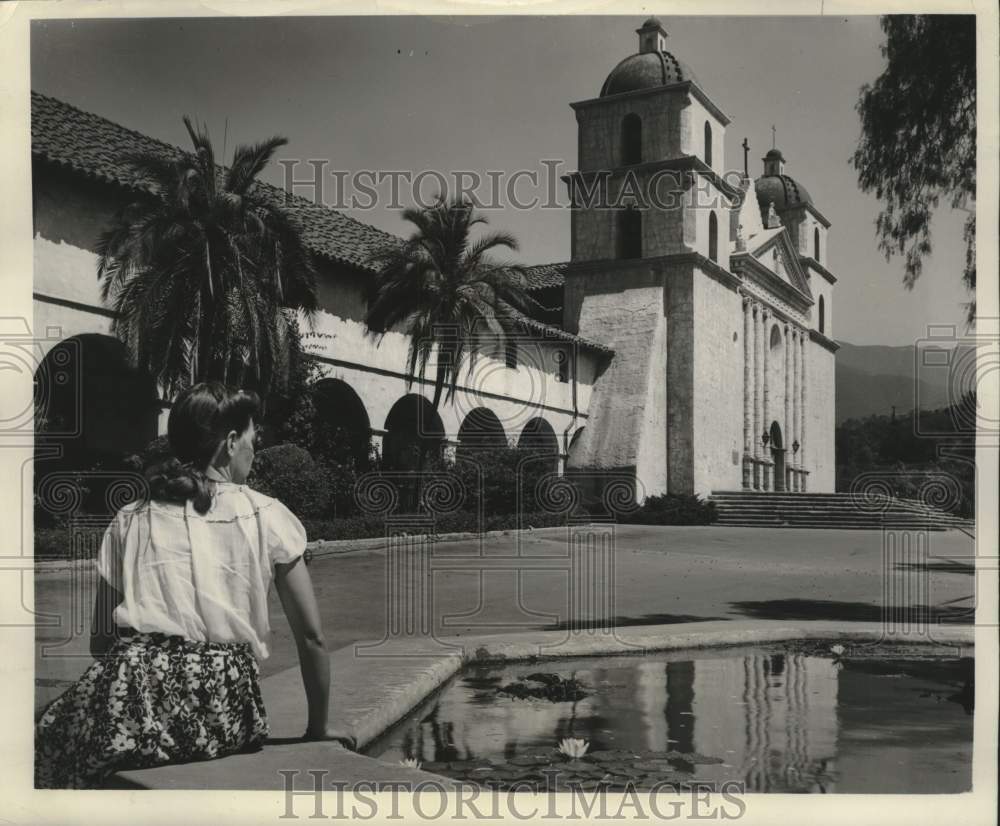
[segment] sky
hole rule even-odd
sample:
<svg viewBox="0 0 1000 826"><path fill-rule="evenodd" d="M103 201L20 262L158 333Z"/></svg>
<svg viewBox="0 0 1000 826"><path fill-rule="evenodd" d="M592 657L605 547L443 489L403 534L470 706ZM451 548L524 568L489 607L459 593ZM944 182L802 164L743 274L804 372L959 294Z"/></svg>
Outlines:
<svg viewBox="0 0 1000 826"><path fill-rule="evenodd" d="M290 139L275 160L301 160L294 173L299 179L314 173L305 160L325 161L322 200L330 205L356 194L362 203L343 211L398 236L410 233L385 181L374 208L360 208L368 199L356 187L338 191L333 170L353 176L360 171L476 171L488 185L489 174L531 170L540 177L538 188L522 176L515 195L525 201L545 195L546 161L561 174L576 169L576 120L569 103L598 97L604 79L619 61L638 51L639 16L485 17L304 17L34 21L31 42L31 88L165 141L189 148L183 114L207 124L218 152L278 134ZM928 325L954 324L962 333L966 294L961 285L963 212L941 207L932 224L934 250L915 289L904 290L901 260L887 261L877 248L873 224L880 207L874 196L860 193L850 159L861 133L855 106L861 84L874 81L884 66L877 16L862 17L660 17L669 34L666 48L693 70L706 94L733 120L726 129L726 169L743 170L742 139L750 140L750 173L758 176L773 135L786 160L785 171L806 187L818 209L831 221L828 268L837 276L833 312L833 337L856 344L907 345L926 337ZM521 246L510 258L530 265L569 260L569 215L566 209L517 209L501 196L504 208L485 211L491 229L511 231ZM261 177L283 186L287 169L275 162ZM438 185L426 176L421 196L429 199ZM480 196L488 201L495 191L484 185ZM313 189L298 187L297 194L314 197Z"/></svg>

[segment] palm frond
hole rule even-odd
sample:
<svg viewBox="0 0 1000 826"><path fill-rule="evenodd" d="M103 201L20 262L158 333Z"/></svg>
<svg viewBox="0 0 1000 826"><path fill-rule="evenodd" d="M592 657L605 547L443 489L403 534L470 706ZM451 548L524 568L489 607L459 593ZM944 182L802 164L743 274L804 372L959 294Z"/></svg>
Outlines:
<svg viewBox="0 0 1000 826"><path fill-rule="evenodd" d="M288 139L280 136L274 136L261 142L250 145L238 145L234 151L233 160L226 177L225 189L230 192L243 195L247 191L269 162L278 148L288 144Z"/></svg>

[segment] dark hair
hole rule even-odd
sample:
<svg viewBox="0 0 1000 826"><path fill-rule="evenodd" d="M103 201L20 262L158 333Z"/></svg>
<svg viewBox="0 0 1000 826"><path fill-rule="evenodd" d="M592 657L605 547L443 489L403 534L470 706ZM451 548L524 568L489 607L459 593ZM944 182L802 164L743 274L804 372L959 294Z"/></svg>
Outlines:
<svg viewBox="0 0 1000 826"><path fill-rule="evenodd" d="M174 502L193 500L194 509L203 515L211 507L212 489L205 473L220 444L232 430L242 434L250 425L251 420L259 417L260 401L256 393L229 387L219 382L203 382L183 391L174 402L168 420L168 437L171 454L153 463L145 472L149 485L149 499Z"/></svg>

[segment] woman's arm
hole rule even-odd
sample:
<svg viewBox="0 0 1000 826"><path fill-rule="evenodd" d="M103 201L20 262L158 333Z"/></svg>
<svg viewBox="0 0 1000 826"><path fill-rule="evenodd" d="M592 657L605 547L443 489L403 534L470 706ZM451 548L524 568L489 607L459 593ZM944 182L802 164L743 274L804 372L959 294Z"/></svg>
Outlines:
<svg viewBox="0 0 1000 826"><path fill-rule="evenodd" d="M123 599L123 595L111 586L104 577L99 576L92 619L90 637L90 653L95 659L103 656L118 638L117 629L114 618L114 611Z"/></svg>
<svg viewBox="0 0 1000 826"><path fill-rule="evenodd" d="M308 569L301 556L289 563L275 564L275 585L296 643L308 707L308 722L304 739L324 739L339 740L353 749L356 744L352 735L337 731L328 725L329 690L330 676L329 660L322 631L320 615Z"/></svg>

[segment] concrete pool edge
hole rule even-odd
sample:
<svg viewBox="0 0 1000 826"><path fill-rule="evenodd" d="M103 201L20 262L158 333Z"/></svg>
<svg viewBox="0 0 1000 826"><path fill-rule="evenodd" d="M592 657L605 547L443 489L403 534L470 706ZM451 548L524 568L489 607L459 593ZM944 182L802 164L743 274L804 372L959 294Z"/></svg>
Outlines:
<svg viewBox="0 0 1000 826"><path fill-rule="evenodd" d="M660 651L725 647L819 639L834 642L881 642L974 649L974 626L935 626L931 636L886 632L880 623L757 620L696 622L679 625L637 626L616 629L614 635L593 631L535 631L440 640L422 637L349 645L331 654L333 722L355 733L360 748L366 747L403 718L462 668L473 663L638 654ZM351 752L330 743L305 743L296 740L303 732L306 706L298 667L294 667L262 680L261 687L271 726L271 740L262 751L213 760L119 773L113 786L128 788L169 789L250 789L283 790L286 779L279 771L299 771L296 790L313 788L307 771L326 770L328 779L343 783L429 781L451 784L449 779Z"/></svg>

